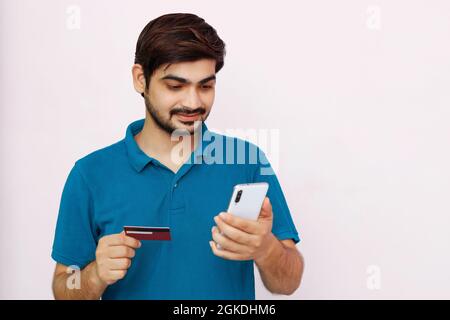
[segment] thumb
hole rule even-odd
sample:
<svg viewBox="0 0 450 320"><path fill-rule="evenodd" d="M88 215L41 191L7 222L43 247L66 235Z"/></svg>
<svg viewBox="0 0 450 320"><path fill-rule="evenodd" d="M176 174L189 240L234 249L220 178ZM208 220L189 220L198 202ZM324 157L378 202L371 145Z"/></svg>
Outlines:
<svg viewBox="0 0 450 320"><path fill-rule="evenodd" d="M270 201L268 197L265 197L264 201L263 202L259 217L260 218L271 218L272 216L272 207Z"/></svg>

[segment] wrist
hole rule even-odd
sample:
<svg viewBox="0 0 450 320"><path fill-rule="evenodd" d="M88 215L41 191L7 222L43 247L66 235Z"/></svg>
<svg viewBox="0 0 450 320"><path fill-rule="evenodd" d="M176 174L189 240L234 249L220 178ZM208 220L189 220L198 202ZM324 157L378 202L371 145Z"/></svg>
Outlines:
<svg viewBox="0 0 450 320"><path fill-rule="evenodd" d="M96 260L95 260L91 263L90 267L90 271L88 279L90 288L97 289L94 291L97 291L101 293L107 288L108 284L101 279L98 272L98 266Z"/></svg>
<svg viewBox="0 0 450 320"><path fill-rule="evenodd" d="M263 249L263 252L255 259L255 263L260 267L266 265L273 257L279 250L279 246L280 244L278 240L272 232L271 232L267 235L265 249Z"/></svg>

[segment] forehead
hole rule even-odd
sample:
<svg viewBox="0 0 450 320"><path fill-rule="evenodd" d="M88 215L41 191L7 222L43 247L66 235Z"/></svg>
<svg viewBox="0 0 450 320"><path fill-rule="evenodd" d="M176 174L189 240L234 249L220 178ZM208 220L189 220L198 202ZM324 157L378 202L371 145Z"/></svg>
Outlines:
<svg viewBox="0 0 450 320"><path fill-rule="evenodd" d="M216 61L213 59L202 59L197 61L189 62L181 62L163 65L157 70L156 75L160 78L170 74L190 81L195 83L211 75L215 74L215 69Z"/></svg>

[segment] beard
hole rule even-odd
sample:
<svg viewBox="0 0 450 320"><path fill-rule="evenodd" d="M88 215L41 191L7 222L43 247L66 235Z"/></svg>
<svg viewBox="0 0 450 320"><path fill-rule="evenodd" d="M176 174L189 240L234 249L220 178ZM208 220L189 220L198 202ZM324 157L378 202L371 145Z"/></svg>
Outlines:
<svg viewBox="0 0 450 320"><path fill-rule="evenodd" d="M169 134L171 134L177 129L189 131L189 134L193 134L195 130L194 125L194 121L180 121L183 125L177 125L173 119L172 121L174 115L178 113L187 114L200 114L200 119L195 121L205 121L209 114L210 113L206 113L206 109L201 107L200 108L192 109L183 107L181 108L174 108L170 110L168 119L164 118L163 114L156 108L153 105L150 101L147 94L144 94L144 97L146 109L158 127Z"/></svg>

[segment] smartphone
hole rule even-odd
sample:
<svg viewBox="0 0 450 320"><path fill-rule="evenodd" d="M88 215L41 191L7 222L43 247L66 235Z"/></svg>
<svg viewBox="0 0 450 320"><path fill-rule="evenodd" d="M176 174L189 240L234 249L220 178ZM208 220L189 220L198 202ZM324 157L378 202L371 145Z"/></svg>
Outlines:
<svg viewBox="0 0 450 320"><path fill-rule="evenodd" d="M269 187L268 183L264 182L258 183L239 184L234 186L233 191L228 207L227 212L245 219L255 220L256 221L259 215L261 208ZM217 244L217 248L221 248L220 244Z"/></svg>
<svg viewBox="0 0 450 320"><path fill-rule="evenodd" d="M265 182L256 183L239 184L234 187L227 211L228 212L233 214L242 218L253 220L257 220L264 200L268 190L269 185Z"/></svg>

